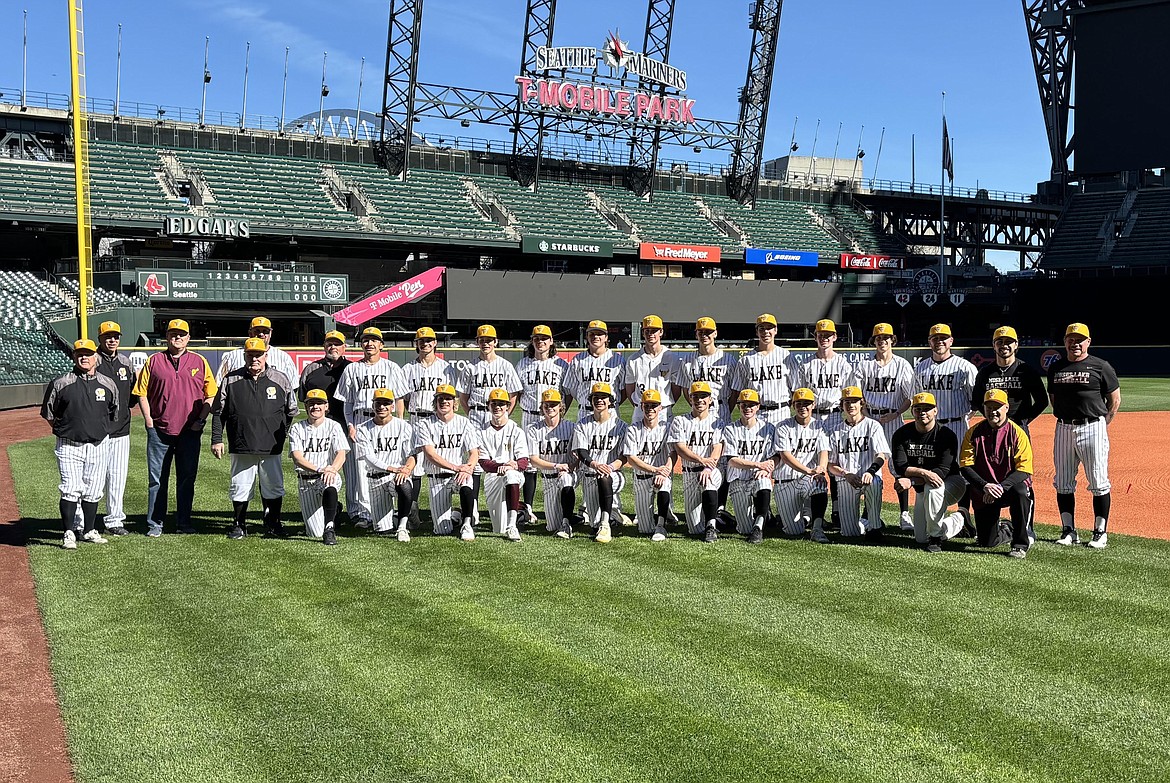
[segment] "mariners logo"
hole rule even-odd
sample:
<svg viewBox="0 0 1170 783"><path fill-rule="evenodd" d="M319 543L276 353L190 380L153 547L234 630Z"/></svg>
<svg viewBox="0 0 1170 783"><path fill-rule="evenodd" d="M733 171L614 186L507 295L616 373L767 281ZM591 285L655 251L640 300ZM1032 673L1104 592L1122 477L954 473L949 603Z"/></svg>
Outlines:
<svg viewBox="0 0 1170 783"><path fill-rule="evenodd" d="M104 387L98 387L95 391L95 397L96 401L102 402L106 401L107 391Z"/></svg>
<svg viewBox="0 0 1170 783"><path fill-rule="evenodd" d="M630 54L628 42L620 40L619 33L610 33L602 48L602 54L604 62L611 68L615 69L621 69L626 67Z"/></svg>
<svg viewBox="0 0 1170 783"><path fill-rule="evenodd" d="M272 386L268 386L266 390L267 398L270 400L276 400L277 391L276 387Z"/></svg>

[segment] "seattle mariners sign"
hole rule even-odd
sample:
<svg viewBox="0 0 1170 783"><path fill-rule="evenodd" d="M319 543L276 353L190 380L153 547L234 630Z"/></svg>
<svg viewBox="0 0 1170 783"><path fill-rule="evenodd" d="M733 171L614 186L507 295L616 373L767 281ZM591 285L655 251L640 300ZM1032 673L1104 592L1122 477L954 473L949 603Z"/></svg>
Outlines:
<svg viewBox="0 0 1170 783"><path fill-rule="evenodd" d="M522 252L545 255L604 257L608 258L613 256L613 243L599 240L591 241L576 239L553 238L538 236L524 236L522 240Z"/></svg>
<svg viewBox="0 0 1170 783"><path fill-rule="evenodd" d="M817 267L819 260L819 254L815 252L774 249L747 248L745 252L745 264L752 265L788 266Z"/></svg>

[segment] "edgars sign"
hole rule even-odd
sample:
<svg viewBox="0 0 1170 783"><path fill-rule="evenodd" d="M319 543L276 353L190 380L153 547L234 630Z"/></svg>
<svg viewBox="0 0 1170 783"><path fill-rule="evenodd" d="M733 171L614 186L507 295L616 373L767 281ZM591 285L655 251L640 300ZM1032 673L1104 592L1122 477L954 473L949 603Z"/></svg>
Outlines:
<svg viewBox="0 0 1170 783"><path fill-rule="evenodd" d="M250 238L250 226L248 221L231 219L188 216L167 216L164 220L164 234L168 236L207 238L238 238L245 239Z"/></svg>
<svg viewBox="0 0 1170 783"><path fill-rule="evenodd" d="M817 267L819 260L818 252L777 249L769 249L747 248L745 252L745 263L751 265L790 266Z"/></svg>

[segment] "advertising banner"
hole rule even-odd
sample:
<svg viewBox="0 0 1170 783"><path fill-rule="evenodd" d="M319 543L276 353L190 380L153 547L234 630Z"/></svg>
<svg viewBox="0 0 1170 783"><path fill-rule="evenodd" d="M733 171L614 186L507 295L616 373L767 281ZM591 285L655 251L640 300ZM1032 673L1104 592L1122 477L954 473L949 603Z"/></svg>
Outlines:
<svg viewBox="0 0 1170 783"><path fill-rule="evenodd" d="M684 245L653 243L641 243L638 257L643 260L696 262L703 263L718 263L721 258L721 248L713 246Z"/></svg>
<svg viewBox="0 0 1170 783"><path fill-rule="evenodd" d="M745 260L748 265L758 265L816 267L819 261L819 256L817 252L780 249L770 249L748 248L745 252Z"/></svg>
<svg viewBox="0 0 1170 783"><path fill-rule="evenodd" d="M849 253L842 253L840 257L840 268L850 270L869 270L876 271L888 269L904 269L904 258L881 255L868 255Z"/></svg>
<svg viewBox="0 0 1170 783"><path fill-rule="evenodd" d="M522 241L522 252L546 255L601 257L613 257L613 243L609 241L556 238L540 236L523 236Z"/></svg>
<svg viewBox="0 0 1170 783"><path fill-rule="evenodd" d="M353 326L357 326L379 316L391 311L404 304L415 301L440 288L445 268L440 266L433 268L403 282L395 284L363 300L353 303L333 316L337 322Z"/></svg>

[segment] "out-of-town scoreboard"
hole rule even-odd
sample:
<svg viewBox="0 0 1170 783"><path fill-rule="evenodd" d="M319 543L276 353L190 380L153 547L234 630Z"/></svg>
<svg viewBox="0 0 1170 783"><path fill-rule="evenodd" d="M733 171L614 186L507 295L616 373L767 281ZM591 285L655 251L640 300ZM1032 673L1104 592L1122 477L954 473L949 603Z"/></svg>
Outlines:
<svg viewBox="0 0 1170 783"><path fill-rule="evenodd" d="M343 274L296 273L271 271L141 269L134 270L139 291L154 301L203 301L216 303L231 302L251 303L260 302L280 303L345 304L349 298L348 276Z"/></svg>

